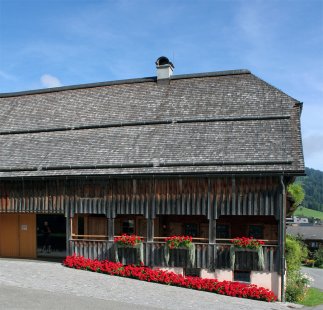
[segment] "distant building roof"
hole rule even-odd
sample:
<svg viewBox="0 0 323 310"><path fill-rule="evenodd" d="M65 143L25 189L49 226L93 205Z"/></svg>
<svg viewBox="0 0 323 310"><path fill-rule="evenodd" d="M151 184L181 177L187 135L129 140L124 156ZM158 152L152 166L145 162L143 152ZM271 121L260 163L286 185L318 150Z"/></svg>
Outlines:
<svg viewBox="0 0 323 310"><path fill-rule="evenodd" d="M319 225L307 226L296 225L298 226L287 226L287 233L292 235L295 236L300 236L302 239L307 240L323 240L323 226Z"/></svg>
<svg viewBox="0 0 323 310"><path fill-rule="evenodd" d="M174 174L216 173L271 173L302 174L304 170L300 128L301 103L294 99L245 70L230 71L171 76L168 85L156 83L156 77L91 84L6 94L0 94L0 177L27 177L89 175Z"/></svg>

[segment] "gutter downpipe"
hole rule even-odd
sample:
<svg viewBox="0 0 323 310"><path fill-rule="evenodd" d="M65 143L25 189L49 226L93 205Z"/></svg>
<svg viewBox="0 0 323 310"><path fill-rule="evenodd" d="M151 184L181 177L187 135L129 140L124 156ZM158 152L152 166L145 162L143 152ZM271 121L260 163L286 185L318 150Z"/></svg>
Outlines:
<svg viewBox="0 0 323 310"><path fill-rule="evenodd" d="M281 175L280 179L282 191L282 200L280 212L280 254L281 252L280 259L281 281L281 301L285 303L285 274L286 270L285 261L285 251L286 233L285 228L286 230L286 190L284 182L283 176Z"/></svg>

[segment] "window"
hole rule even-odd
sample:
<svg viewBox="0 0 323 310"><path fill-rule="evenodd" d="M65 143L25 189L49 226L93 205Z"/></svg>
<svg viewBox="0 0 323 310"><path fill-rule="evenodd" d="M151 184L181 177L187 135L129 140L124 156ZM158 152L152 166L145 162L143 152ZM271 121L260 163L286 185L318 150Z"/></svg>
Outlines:
<svg viewBox="0 0 323 310"><path fill-rule="evenodd" d="M84 228L84 216L78 216L77 224L78 226L77 230L77 234L82 235L86 234L85 233Z"/></svg>
<svg viewBox="0 0 323 310"><path fill-rule="evenodd" d="M198 277L202 276L201 275L201 268L184 268L184 272L185 276Z"/></svg>
<svg viewBox="0 0 323 310"><path fill-rule="evenodd" d="M261 225L249 225L249 237L252 237L256 239L263 239L264 237L264 227Z"/></svg>
<svg viewBox="0 0 323 310"><path fill-rule="evenodd" d="M135 230L135 224L134 226L135 221L133 220L127 219L122 222L122 233L129 234L134 234Z"/></svg>
<svg viewBox="0 0 323 310"><path fill-rule="evenodd" d="M188 236L197 237L198 235L198 225L193 223L193 224L191 223L189 224L185 224L184 229L184 234Z"/></svg>
<svg viewBox="0 0 323 310"><path fill-rule="evenodd" d="M78 214L73 218L72 223L72 230L74 235L84 236L86 238L94 238L94 236L98 236L99 238L106 237L107 235L107 225L108 225L106 216L102 214Z"/></svg>
<svg viewBox="0 0 323 310"><path fill-rule="evenodd" d="M216 238L222 239L226 239L230 238L229 225L227 224L218 224L216 227Z"/></svg>
<svg viewBox="0 0 323 310"><path fill-rule="evenodd" d="M243 282L249 282L250 284L250 270L249 272L247 271L234 271L234 281Z"/></svg>

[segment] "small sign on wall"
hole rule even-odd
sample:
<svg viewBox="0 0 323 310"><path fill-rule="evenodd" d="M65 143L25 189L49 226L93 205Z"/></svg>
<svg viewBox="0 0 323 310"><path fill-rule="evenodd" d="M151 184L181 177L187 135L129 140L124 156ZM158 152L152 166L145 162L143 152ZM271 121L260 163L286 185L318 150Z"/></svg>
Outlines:
<svg viewBox="0 0 323 310"><path fill-rule="evenodd" d="M22 232L23 231L27 231L28 226L26 224L22 224L21 227Z"/></svg>

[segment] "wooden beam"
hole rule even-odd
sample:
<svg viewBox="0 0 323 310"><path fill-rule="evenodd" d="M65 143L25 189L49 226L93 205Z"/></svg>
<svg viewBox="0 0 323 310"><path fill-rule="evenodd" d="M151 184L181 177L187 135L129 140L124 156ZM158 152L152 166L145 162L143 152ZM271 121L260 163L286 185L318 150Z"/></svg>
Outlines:
<svg viewBox="0 0 323 310"><path fill-rule="evenodd" d="M209 235L208 256L208 260L207 264L209 270L213 270L215 266L216 254L216 227L215 210L213 205L211 202L211 181L209 177L208 179L208 187L207 204L209 219Z"/></svg>
<svg viewBox="0 0 323 310"><path fill-rule="evenodd" d="M111 217L109 218L108 219L108 240L112 242L114 241L114 237L115 231L114 223L115 219Z"/></svg>

